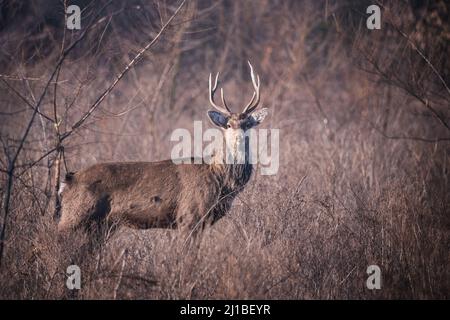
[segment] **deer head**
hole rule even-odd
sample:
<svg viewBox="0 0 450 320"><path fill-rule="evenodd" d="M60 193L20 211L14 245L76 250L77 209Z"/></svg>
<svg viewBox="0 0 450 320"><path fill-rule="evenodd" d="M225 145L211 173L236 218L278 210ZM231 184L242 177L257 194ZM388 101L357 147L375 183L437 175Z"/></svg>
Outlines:
<svg viewBox="0 0 450 320"><path fill-rule="evenodd" d="M268 109L264 108L256 110L260 101L260 83L259 76L255 74L252 66L250 62L247 63L250 65L251 78L254 89L253 95L248 104L244 107L242 112L237 113L233 113L228 106L225 99L223 88L221 88L221 99L224 106L219 106L214 99L214 95L217 89L219 73L217 73L213 86L212 79L212 75L209 76L209 98L211 105L218 111L212 110L207 112L209 118L214 125L225 131L226 146L234 160L246 158L245 154L249 151L245 144L246 140L246 132L250 129L260 124L268 114Z"/></svg>

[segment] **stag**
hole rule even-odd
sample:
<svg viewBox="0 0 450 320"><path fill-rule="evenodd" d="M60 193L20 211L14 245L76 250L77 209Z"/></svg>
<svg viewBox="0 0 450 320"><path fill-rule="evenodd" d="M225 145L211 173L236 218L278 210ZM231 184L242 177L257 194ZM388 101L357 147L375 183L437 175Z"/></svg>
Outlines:
<svg viewBox="0 0 450 320"><path fill-rule="evenodd" d="M137 229L160 228L177 228L191 235L213 224L226 214L236 196L250 180L252 167L248 160L248 147L245 132L261 123L267 115L267 108L256 109L260 101L260 81L249 61L252 84L254 88L253 96L241 113L232 113L226 102L223 89L221 89L222 106L216 103L214 97L218 84L218 73L213 83L210 73L209 80L209 101L216 110L209 110L207 114L212 123L224 131L224 137L229 152L235 159L244 157L246 161L239 163L230 163L222 158L224 154L217 153L209 164L182 163L177 165L171 160L156 162L133 162L99 163L78 172L67 174L60 193L61 199L61 206L58 230L63 233L80 228L87 230L98 230L98 226L114 222Z"/></svg>

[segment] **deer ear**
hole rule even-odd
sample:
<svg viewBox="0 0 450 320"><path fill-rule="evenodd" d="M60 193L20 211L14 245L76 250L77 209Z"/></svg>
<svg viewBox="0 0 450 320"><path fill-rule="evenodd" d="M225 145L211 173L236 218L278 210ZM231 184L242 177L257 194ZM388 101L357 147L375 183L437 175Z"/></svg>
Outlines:
<svg viewBox="0 0 450 320"><path fill-rule="evenodd" d="M268 108L262 108L252 113L249 117L253 127L254 126L259 125L265 118L268 114Z"/></svg>
<svg viewBox="0 0 450 320"><path fill-rule="evenodd" d="M222 113L215 111L208 111L207 113L209 118L213 124L219 127L226 128L227 128L227 125L229 117L222 114Z"/></svg>

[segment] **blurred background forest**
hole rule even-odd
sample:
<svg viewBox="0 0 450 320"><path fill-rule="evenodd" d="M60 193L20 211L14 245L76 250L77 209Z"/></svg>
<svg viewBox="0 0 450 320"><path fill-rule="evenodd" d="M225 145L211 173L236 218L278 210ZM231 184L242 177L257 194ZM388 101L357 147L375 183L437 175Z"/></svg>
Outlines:
<svg viewBox="0 0 450 320"><path fill-rule="evenodd" d="M263 128L280 128L280 169L276 176L255 175L234 203L231 211L203 235L199 256L180 251L175 230L122 230L109 240L93 265L82 271L82 288L77 299L261 298L266 299L333 299L450 298L449 250L450 67L450 3L443 0L378 1L352 0L290 1L286 0L204 1L134 0L128 1L0 0L0 176L1 214L0 297L4 299L57 299L73 297L65 286L66 261L62 257L74 248L59 245L54 218L56 177L101 161L153 161L170 158L170 133L176 128L192 128L193 119L206 122L208 74L219 71L231 107L236 111L247 102L252 89L246 62L250 60L261 77L262 104L271 110ZM65 29L65 8L72 3L81 6L81 30ZM379 264L382 274L382 290L366 289L366 267ZM366 29L366 7L376 3L381 9L381 30ZM133 58L154 39L152 46L134 63Z"/></svg>

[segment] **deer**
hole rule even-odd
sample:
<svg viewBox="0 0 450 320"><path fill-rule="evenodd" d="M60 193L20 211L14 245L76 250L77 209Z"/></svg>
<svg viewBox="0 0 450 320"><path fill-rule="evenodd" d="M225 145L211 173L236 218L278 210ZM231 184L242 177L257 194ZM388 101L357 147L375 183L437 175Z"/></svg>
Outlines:
<svg viewBox="0 0 450 320"><path fill-rule="evenodd" d="M214 159L209 163L176 163L172 160L153 162L121 162L99 163L79 171L67 173L60 189L61 205L57 228L60 234L81 228L85 230L97 230L98 226L116 221L120 224L137 229L159 228L178 229L187 234L195 235L206 227L214 224L228 212L236 196L248 182L252 173L252 165L248 160L248 140L245 133L262 122L268 113L268 108L257 108L260 102L260 75L256 75L252 66L248 61L254 93L242 112L232 113L225 99L223 88L221 88L222 106L215 102L215 95L218 85L219 72L212 83L212 74L209 75L209 101L214 109L207 111L207 115L212 124L221 129L229 152L235 158L244 156L245 161L239 163L223 161L224 153L213 154Z"/></svg>

